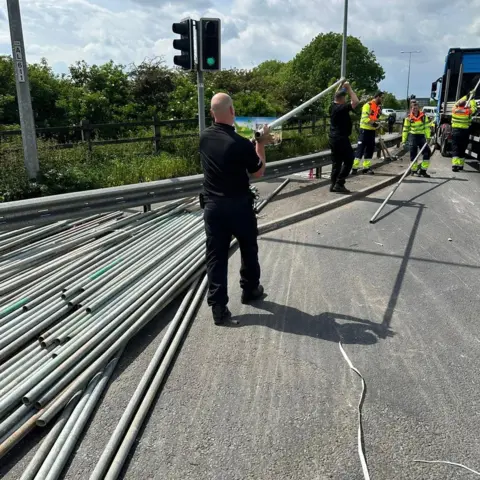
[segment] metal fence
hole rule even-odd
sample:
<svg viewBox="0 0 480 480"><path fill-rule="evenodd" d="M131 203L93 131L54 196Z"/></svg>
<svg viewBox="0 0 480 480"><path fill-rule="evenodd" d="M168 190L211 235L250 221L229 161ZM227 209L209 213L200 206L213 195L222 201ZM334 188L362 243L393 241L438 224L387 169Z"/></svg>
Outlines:
<svg viewBox="0 0 480 480"><path fill-rule="evenodd" d="M161 141L198 137L198 118L171 120L160 120L155 117L150 121L144 121L94 124L85 119L78 125L47 127L36 128L37 137L57 140L59 143L51 148L66 149L86 145L90 153L94 147L99 146L151 142L153 153L157 154L161 152ZM299 134L307 132L313 135L319 132L326 132L329 125L327 116L302 116L289 121L283 126L282 131L295 131ZM101 133L107 131L110 137L119 137L121 132L127 130L139 129L140 128L151 128L152 135L146 136L122 138L99 139ZM0 130L0 141L7 138L21 135L21 130ZM176 133L181 129L183 133ZM172 130L177 132L171 134Z"/></svg>

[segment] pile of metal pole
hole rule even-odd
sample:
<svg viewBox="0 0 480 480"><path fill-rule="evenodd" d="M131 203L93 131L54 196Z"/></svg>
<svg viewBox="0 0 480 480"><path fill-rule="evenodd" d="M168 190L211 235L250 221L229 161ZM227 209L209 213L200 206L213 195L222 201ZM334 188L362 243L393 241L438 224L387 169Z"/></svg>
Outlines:
<svg viewBox="0 0 480 480"><path fill-rule="evenodd" d="M52 426L20 480L59 479L90 418L128 341L176 297L187 291L183 300L90 478L117 478L185 333L201 302L207 285L204 262L205 237L202 214L196 201L182 199L150 212L126 215L121 212L97 215L75 222L64 221L41 227L29 227L0 235L0 459L36 426ZM256 205L259 211L287 184L288 179L262 201L257 197Z"/></svg>
<svg viewBox="0 0 480 480"><path fill-rule="evenodd" d="M50 226L3 234L0 238L0 391L0 458L36 426L44 426L65 409L81 418L84 411L104 386L110 372L109 362L118 357L128 340L192 283L204 269L204 247L205 239L201 212L194 203L183 200L151 212L133 214L123 218L117 213L93 217L79 222L60 222Z"/></svg>

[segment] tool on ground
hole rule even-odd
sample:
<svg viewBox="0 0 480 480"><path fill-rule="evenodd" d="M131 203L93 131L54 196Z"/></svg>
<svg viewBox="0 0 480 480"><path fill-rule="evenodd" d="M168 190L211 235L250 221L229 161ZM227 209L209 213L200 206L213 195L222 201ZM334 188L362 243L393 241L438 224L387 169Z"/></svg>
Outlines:
<svg viewBox="0 0 480 480"><path fill-rule="evenodd" d="M414 159L409 165L397 183L370 220L370 223L375 223L376 218L377 218L381 211L393 195L400 185L404 179L409 173L413 165L415 164L425 148L429 146L426 141L422 147L419 152Z"/></svg>
<svg viewBox="0 0 480 480"><path fill-rule="evenodd" d="M297 107L292 110L281 117L268 124L269 129L271 130L276 127L282 125L286 121L292 117L299 113L335 88L341 86L347 80L343 77L332 85L326 89ZM259 129L261 130L255 132L255 138L260 138L263 134L263 128Z"/></svg>
<svg viewBox="0 0 480 480"><path fill-rule="evenodd" d="M379 134L379 141L381 152L383 156L383 159L386 160L392 161L397 159L397 155L391 155L383 139L383 137L380 129L385 127L385 122L379 122L379 123L378 127L376 127Z"/></svg>

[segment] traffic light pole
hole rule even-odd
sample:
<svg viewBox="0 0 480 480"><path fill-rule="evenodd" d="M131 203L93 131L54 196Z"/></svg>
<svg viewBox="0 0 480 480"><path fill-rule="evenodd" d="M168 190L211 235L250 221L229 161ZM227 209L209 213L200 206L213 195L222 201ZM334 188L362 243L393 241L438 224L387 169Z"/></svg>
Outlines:
<svg viewBox="0 0 480 480"><path fill-rule="evenodd" d="M205 109L204 88L204 84L203 71L200 70L197 64L197 82L198 104L199 130L201 134L206 127L205 114Z"/></svg>
<svg viewBox="0 0 480 480"><path fill-rule="evenodd" d="M38 153L37 148L36 133L30 91L27 62L26 60L22 27L19 0L7 0L7 5L11 39L14 69L15 73L19 115L21 127L21 132L24 154L24 163L29 179L36 180L39 170Z"/></svg>

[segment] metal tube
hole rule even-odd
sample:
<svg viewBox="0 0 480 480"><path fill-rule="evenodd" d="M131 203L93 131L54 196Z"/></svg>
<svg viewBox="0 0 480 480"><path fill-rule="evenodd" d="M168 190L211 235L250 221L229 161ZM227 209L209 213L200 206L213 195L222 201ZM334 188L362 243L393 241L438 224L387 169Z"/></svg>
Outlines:
<svg viewBox="0 0 480 480"><path fill-rule="evenodd" d="M187 263L187 268L182 264L167 274L164 280L168 279L167 283L159 289L158 280L154 278L144 287L135 301L127 299L118 303L106 316L102 315L101 320L85 332L50 363L44 367L40 373L31 377L8 396L0 401L0 412L3 406L13 401L20 395L24 395L24 402L28 404L57 379L59 374L63 373L71 363L77 362L91 349L134 312L138 313L155 298L159 295L182 273L183 269L188 268L189 258L182 263ZM198 254L203 257L203 251Z"/></svg>
<svg viewBox="0 0 480 480"><path fill-rule="evenodd" d="M34 480L38 471L51 450L72 412L79 400L81 395L78 393L67 406L57 421L43 441L21 477L20 480Z"/></svg>
<svg viewBox="0 0 480 480"><path fill-rule="evenodd" d="M256 208L256 213L260 213L260 212L273 197L275 196L289 183L290 179L287 178L284 182L280 185L262 201Z"/></svg>
<svg viewBox="0 0 480 480"><path fill-rule="evenodd" d="M103 350L102 342L106 339L112 341L124 330L150 305L163 295L169 286L173 284L184 275L185 270L189 268L188 259L187 265L178 270L168 283L159 290L155 292L148 290L126 309L123 305L121 309L116 308L109 312L104 318L108 320L100 334L95 336L92 332L99 329L97 325L80 337L75 343L79 344L81 348L75 347L75 355L67 358L63 364L40 381L24 395L23 400L25 404L29 404L42 395L34 404L39 408L47 403L57 395L69 382L77 377ZM201 251L197 258L201 261L204 255ZM66 351L61 354L67 357ZM60 376L60 380L54 383ZM67 373L61 376L66 370ZM50 385L51 387L45 392ZM120 315L116 316L120 311Z"/></svg>
<svg viewBox="0 0 480 480"><path fill-rule="evenodd" d="M95 468L90 477L90 480L102 480L110 462L122 440L142 400L145 396L145 393L151 383L154 376L171 340L174 335L183 316L189 305L198 286L198 280L191 285L167 330L163 338L138 385L102 454L99 459Z"/></svg>
<svg viewBox="0 0 480 480"><path fill-rule="evenodd" d="M34 408L20 404L20 406L3 421L0 425L0 438L7 434L16 424L22 421L22 419L27 418L35 412Z"/></svg>
<svg viewBox="0 0 480 480"><path fill-rule="evenodd" d="M0 341L0 346L4 346L0 351L0 360L4 359L18 348L28 341L33 338L47 326L50 325L66 313L72 309L67 305L61 308L56 307L51 307L50 311L57 311L50 317L44 318L42 322L36 324L36 320L34 317L29 324L24 326L21 330L23 334L21 336L18 331L13 333L8 336L4 337Z"/></svg>
<svg viewBox="0 0 480 480"><path fill-rule="evenodd" d="M39 425L45 425L60 411L78 389L100 368L104 365L112 355L126 344L145 324L149 322L156 313L167 305L182 292L186 286L205 270L204 263L204 256L192 265L187 272L180 276L168 291L144 313L129 326L128 330L115 339L99 358L98 358L87 368L53 401L42 411L42 415L38 419ZM104 341L105 348L110 344Z"/></svg>
<svg viewBox="0 0 480 480"><path fill-rule="evenodd" d="M370 220L370 223L374 223L379 214L386 204L390 199L398 188L411 169L414 164L418 159L422 153L424 149L428 146L426 141L425 143L416 156L405 171L390 193L377 210Z"/></svg>
<svg viewBox="0 0 480 480"><path fill-rule="evenodd" d="M133 248L136 248L149 242L157 232L156 231L158 227L155 225L146 229L141 237L135 238L130 237L122 244L117 247L121 248L113 248L104 255L99 258L97 264L84 274L84 280L80 280L78 283L86 281L93 275L97 275L102 268L105 268L105 264L100 263L100 259L104 262L112 261L116 259L120 256L127 253L132 250L132 242L134 246ZM63 288L63 292L76 288L76 284ZM165 226L170 219L163 219L160 225ZM66 296L62 297L66 299Z"/></svg>
<svg viewBox="0 0 480 480"><path fill-rule="evenodd" d="M0 395L5 385L8 385L14 378L17 379L21 376L22 371L28 370L32 365L36 368L40 360L48 354L48 351L44 349L41 349L33 353L36 353L27 360L25 359L19 364L17 364L7 371L3 373L0 379Z"/></svg>
<svg viewBox="0 0 480 480"><path fill-rule="evenodd" d="M299 113L309 106L346 81L346 79L342 77L342 78L332 85L318 94L302 104L281 117L275 120L268 125L269 129L272 129L283 124L287 120ZM263 135L263 128L256 132L256 137Z"/></svg>
<svg viewBox="0 0 480 480"><path fill-rule="evenodd" d="M0 373L4 373L12 366L16 364L26 357L28 358L29 355L34 354L33 352L40 349L40 345L36 342L32 342L32 343L10 359L0 365Z"/></svg>
<svg viewBox="0 0 480 480"><path fill-rule="evenodd" d="M132 267L135 269L139 256L145 258L145 251L150 251L147 257L155 254L156 249L165 250L168 248L160 242L164 237L160 235L160 238L154 240L160 244L156 247L152 247L150 236L138 245L135 245L128 259L120 258L121 263L112 266L109 273L102 277L91 286L85 289L86 285L98 279L99 275L95 274L79 281L74 285L67 288L65 293L62 294L62 298L67 298L79 291L84 290L75 300L75 304L88 296L93 291L97 291L100 287L104 285L114 277L119 275L117 269ZM191 228L191 224L187 224L179 231L167 229L168 232L176 233L178 235ZM124 275L128 273L123 273Z"/></svg>
<svg viewBox="0 0 480 480"><path fill-rule="evenodd" d="M341 68L341 77L346 79L346 68L347 46L347 36L348 14L348 0L344 0L344 13L343 34L342 45Z"/></svg>
<svg viewBox="0 0 480 480"><path fill-rule="evenodd" d="M66 437L64 441L61 445L61 449L53 456L54 460L44 480L54 480L60 477L65 465L75 446L84 428L108 383L122 353L121 351L110 363L102 374L96 377L95 382L91 391L88 395L85 393L86 400L83 403L82 407L78 404L73 414L74 416L76 411L82 409L69 430L65 425ZM39 480L42 478L40 475Z"/></svg>
<svg viewBox="0 0 480 480"><path fill-rule="evenodd" d="M113 480L118 477L130 450L147 415L153 401L157 394L161 384L189 324L203 297L209 278L205 275L185 316L170 346L153 379L149 385L148 389L125 436L120 437L122 441L118 451L113 460L112 464L105 477L105 480Z"/></svg>

